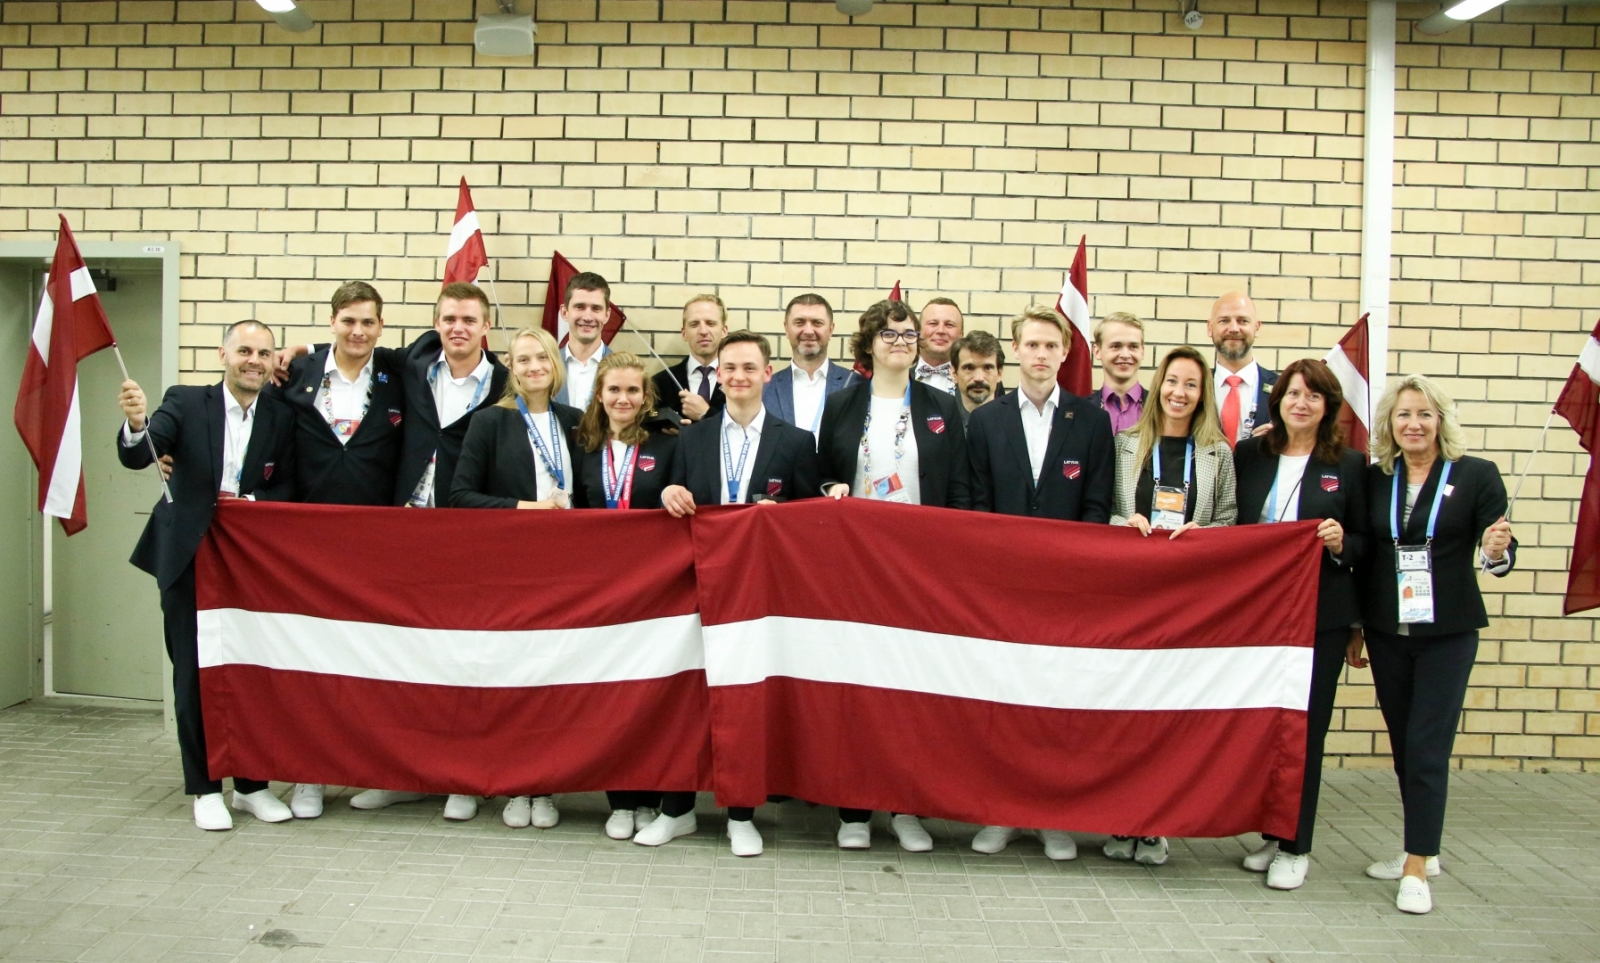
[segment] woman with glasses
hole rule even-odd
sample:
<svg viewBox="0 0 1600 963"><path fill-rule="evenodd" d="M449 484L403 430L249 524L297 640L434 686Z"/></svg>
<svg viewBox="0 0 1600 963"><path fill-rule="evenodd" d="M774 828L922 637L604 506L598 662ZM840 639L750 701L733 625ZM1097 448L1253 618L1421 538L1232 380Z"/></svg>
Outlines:
<svg viewBox="0 0 1600 963"><path fill-rule="evenodd" d="M884 300L873 305L862 316L852 344L857 364L872 375L869 380L839 390L826 399L818 437L818 459L824 494L834 498L857 497L889 502L969 509L969 461L958 401L951 395L912 380L911 371L918 358L919 320L904 302ZM843 849L870 849L870 810L841 808L837 843ZM890 825L906 851L931 850L932 840L915 815L893 813Z"/></svg>

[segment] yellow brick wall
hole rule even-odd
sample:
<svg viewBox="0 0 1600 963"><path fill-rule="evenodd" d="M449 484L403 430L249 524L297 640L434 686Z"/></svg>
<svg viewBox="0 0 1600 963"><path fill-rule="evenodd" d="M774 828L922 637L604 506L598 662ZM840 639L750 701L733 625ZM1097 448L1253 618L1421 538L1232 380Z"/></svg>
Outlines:
<svg viewBox="0 0 1600 963"><path fill-rule="evenodd" d="M538 0L538 55L521 61L474 57L474 0L305 0L317 30L286 35L246 0L7 1L0 5L0 239L48 240L60 209L85 239L175 239L182 243L182 365L189 380L207 380L220 325L254 315L296 338L316 336L331 289L344 278L373 279L390 303L391 344L427 325L460 176L472 183L509 326L536 323L552 248L613 280L615 298L663 353L681 353L677 308L694 293L714 289L731 305L731 323L777 334L787 298L818 289L839 308L841 334L898 279L918 302L937 293L956 298L974 326L992 330L1031 299L1052 301L1079 235L1089 236L1093 313L1129 310L1150 321L1152 356L1183 340L1201 342L1209 300L1227 289L1248 288L1264 312L1263 361L1322 354L1357 315L1366 4L1352 0L1203 0L1204 30L1188 32L1168 4L1143 0L885 3L850 23L829 2ZM1410 35L1409 22L1434 7L1401 6L1391 370L1439 375L1462 402L1473 448L1518 471L1600 306L1600 192L1595 8L1510 8L1440 39ZM1465 766L1580 768L1600 758L1600 647L1591 618L1561 618L1560 598L1585 458L1559 424L1513 515L1523 547L1519 572L1488 586L1492 612L1457 749ZM1386 742L1365 672L1342 692L1331 748L1349 765L1385 765Z"/></svg>

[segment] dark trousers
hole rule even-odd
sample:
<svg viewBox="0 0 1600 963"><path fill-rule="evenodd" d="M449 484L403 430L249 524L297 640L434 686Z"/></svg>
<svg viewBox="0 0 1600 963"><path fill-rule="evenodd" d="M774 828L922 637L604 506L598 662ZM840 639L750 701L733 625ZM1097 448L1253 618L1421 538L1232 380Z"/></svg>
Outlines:
<svg viewBox="0 0 1600 963"><path fill-rule="evenodd" d="M1302 796L1296 837L1287 839L1264 834L1266 839L1278 839L1283 851L1296 855L1310 854L1320 788L1325 740L1331 721L1339 679L1343 669L1350 630L1347 626L1318 632L1314 644L1314 658L1307 713L1307 738Z"/></svg>
<svg viewBox="0 0 1600 963"><path fill-rule="evenodd" d="M173 667L176 724L186 792L192 796L222 792L222 783L209 777L202 710L198 658L196 596L194 568L192 562L172 585L161 592L165 646ZM235 777L234 790L247 794L267 788L268 783Z"/></svg>
<svg viewBox="0 0 1600 963"><path fill-rule="evenodd" d="M693 810L696 798L696 792L667 792L662 794L661 813L671 817L683 816ZM750 807L728 807L728 819L738 821L750 821L753 817L754 809Z"/></svg>
<svg viewBox="0 0 1600 963"><path fill-rule="evenodd" d="M606 796L611 810L634 810L642 807L655 808L660 805L662 794L658 792L648 791L607 791Z"/></svg>
<svg viewBox="0 0 1600 963"><path fill-rule="evenodd" d="M1398 636L1368 629L1365 636L1377 695L1390 737L1394 767L1399 783L1405 819L1405 852L1418 857L1439 855L1446 802L1449 764L1468 681L1478 651L1478 631L1431 637Z"/></svg>

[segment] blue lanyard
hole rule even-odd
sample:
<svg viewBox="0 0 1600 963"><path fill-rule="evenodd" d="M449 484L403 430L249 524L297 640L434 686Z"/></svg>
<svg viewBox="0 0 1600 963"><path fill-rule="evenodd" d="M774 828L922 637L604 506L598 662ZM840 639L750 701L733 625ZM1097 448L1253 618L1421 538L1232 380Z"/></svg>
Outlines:
<svg viewBox="0 0 1600 963"><path fill-rule="evenodd" d="M722 433L722 448L728 497L727 504L737 504L739 500L739 489L745 473L746 463L750 447L749 429L745 430L737 468L733 465L730 445L728 441L728 432L724 429ZM729 418L730 423L737 424Z"/></svg>
<svg viewBox="0 0 1600 963"><path fill-rule="evenodd" d="M1153 486L1162 487L1161 459L1161 439L1158 439L1152 450ZM1186 492L1190 485L1195 444L1192 435L1187 440L1183 486Z"/></svg>
<svg viewBox="0 0 1600 963"><path fill-rule="evenodd" d="M1447 460L1443 467L1431 508L1426 529L1426 537L1429 542L1433 539L1437 521L1453 464ZM1398 546L1401 536L1400 513L1400 491L1405 485L1405 478L1399 473L1405 466L1399 465L1395 474L1392 491L1391 530L1394 542Z"/></svg>
<svg viewBox="0 0 1600 963"><path fill-rule="evenodd" d="M525 422L529 435L542 459L553 478L557 489L565 489L565 474L560 458L554 456L535 426L532 416L523 398L518 396L515 402ZM550 428L551 444L555 444L556 439L560 437L559 423L552 408L548 413Z"/></svg>
<svg viewBox="0 0 1600 963"><path fill-rule="evenodd" d="M476 409L486 393L491 377L480 378L471 400L465 411L469 414ZM428 374L428 382L431 389L435 387L440 370L447 362L446 358L442 356L430 368Z"/></svg>
<svg viewBox="0 0 1600 963"><path fill-rule="evenodd" d="M602 484L607 509L628 509L631 505L631 494L634 470L637 454L637 447L632 445L626 446L619 472L614 472L610 442L608 438L602 442Z"/></svg>

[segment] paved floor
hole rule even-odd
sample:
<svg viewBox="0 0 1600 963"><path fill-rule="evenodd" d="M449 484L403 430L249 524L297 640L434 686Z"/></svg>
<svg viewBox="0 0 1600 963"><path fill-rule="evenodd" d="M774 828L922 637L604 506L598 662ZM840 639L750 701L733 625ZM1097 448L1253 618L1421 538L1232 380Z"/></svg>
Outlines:
<svg viewBox="0 0 1600 963"><path fill-rule="evenodd" d="M1257 838L1177 841L1170 863L1156 870L1103 859L1095 837L1081 837L1082 859L1055 865L1030 838L990 858L968 850L972 827L929 821L937 846L933 854L903 854L880 825L872 851L841 853L832 844L832 813L795 803L764 807L757 816L769 849L760 859L732 858L720 837L721 817L706 816L700 833L655 850L603 838L601 796L562 796L563 824L550 831L506 829L492 800L471 823L445 823L439 799L363 814L348 809L343 791L320 820L268 826L241 815L233 833L198 832L180 786L175 746L154 714L104 709L21 707L0 712L0 959L17 960L459 961L463 959L669 962L674 961L1198 961L1600 960L1600 780L1598 776L1470 773L1456 779L1433 915L1407 918L1393 909L1393 884L1365 879L1361 867L1398 849L1398 806L1390 775L1383 772L1330 772L1310 881L1294 894L1271 892L1237 860Z"/></svg>

